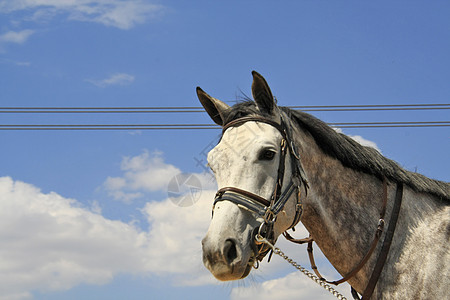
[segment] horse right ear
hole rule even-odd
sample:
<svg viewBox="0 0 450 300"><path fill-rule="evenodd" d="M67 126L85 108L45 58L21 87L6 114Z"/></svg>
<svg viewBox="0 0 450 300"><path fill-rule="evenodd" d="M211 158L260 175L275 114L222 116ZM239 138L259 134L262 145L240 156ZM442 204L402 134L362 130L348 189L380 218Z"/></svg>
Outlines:
<svg viewBox="0 0 450 300"><path fill-rule="evenodd" d="M253 78L252 89L252 94L257 106L261 112L269 114L273 114L274 110L276 107L275 101L269 86L263 76L256 71L252 71Z"/></svg>
<svg viewBox="0 0 450 300"><path fill-rule="evenodd" d="M231 107L223 102L210 96L199 87L195 90L197 91L197 95L202 105L213 121L218 125L223 126L225 121L225 111Z"/></svg>

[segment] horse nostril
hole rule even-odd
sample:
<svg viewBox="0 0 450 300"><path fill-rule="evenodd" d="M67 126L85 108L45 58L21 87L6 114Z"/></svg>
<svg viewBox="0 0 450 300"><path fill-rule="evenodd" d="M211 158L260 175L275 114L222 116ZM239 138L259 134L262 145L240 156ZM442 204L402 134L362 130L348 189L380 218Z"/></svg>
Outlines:
<svg viewBox="0 0 450 300"><path fill-rule="evenodd" d="M237 253L236 244L232 239L228 239L225 241L224 248L224 255L226 258L228 263L231 264L237 257Z"/></svg>

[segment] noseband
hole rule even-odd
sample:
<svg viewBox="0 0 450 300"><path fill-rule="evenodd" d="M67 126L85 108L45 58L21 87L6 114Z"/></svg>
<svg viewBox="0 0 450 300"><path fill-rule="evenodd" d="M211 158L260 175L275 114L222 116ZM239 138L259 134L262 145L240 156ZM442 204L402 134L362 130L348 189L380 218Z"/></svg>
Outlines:
<svg viewBox="0 0 450 300"><path fill-rule="evenodd" d="M287 126L282 117L280 124L270 119L258 116L252 116L250 117L243 117L232 121L224 125L222 135L228 128L239 126L247 122L258 122L268 124L272 126L278 130L282 136L280 147L281 148L276 183L271 197L269 200L262 197L251 192L234 187L225 187L220 189L216 194L213 209L217 202L224 201L230 201L247 209L257 214L262 217L264 221L259 228L259 234L270 240L274 239L273 225L279 212L282 211L285 205L294 192L297 192L297 196L296 213L293 221L289 229L294 227L299 221L303 211L300 196L301 186L304 185L306 192L308 187L308 182L297 151L294 145L290 127ZM283 187L283 180L285 171L286 157L289 150L290 156L292 175L290 181ZM262 247L258 251L258 255L257 259L260 260L267 254L268 249L263 250Z"/></svg>

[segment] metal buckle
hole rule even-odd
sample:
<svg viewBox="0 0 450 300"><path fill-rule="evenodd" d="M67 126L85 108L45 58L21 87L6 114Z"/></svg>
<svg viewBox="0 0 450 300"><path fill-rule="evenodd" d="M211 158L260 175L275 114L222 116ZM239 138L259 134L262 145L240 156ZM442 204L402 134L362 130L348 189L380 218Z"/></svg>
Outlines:
<svg viewBox="0 0 450 300"><path fill-rule="evenodd" d="M385 223L384 219L380 218L378 224L377 230L376 232L376 236L378 239L381 235L383 231Z"/></svg>
<svg viewBox="0 0 450 300"><path fill-rule="evenodd" d="M378 226L378 230L383 231L385 223L385 220L383 219L379 219Z"/></svg>
<svg viewBox="0 0 450 300"><path fill-rule="evenodd" d="M272 208L266 208L266 211L263 217L264 221L264 223L269 224L270 222L274 222L276 218L276 216L272 210L270 209Z"/></svg>
<svg viewBox="0 0 450 300"><path fill-rule="evenodd" d="M255 243L259 245L259 244L263 244L265 239L261 232L264 225L265 225L264 221L263 223L261 223L259 227L258 232L255 237Z"/></svg>
<svg viewBox="0 0 450 300"><path fill-rule="evenodd" d="M287 142L286 143L286 139L283 138L281 141L281 151L284 152L286 148Z"/></svg>

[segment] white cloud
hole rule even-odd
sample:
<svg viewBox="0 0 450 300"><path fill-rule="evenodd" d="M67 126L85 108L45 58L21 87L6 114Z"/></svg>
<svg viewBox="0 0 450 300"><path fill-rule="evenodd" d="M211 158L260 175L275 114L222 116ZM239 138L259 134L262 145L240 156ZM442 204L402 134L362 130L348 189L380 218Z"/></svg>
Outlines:
<svg viewBox="0 0 450 300"><path fill-rule="evenodd" d="M129 204L135 199L140 198L151 192L161 191L167 193L168 184L174 177L183 172L173 165L165 163L161 152L155 152L151 153L146 149L140 154L133 157L123 157L121 164L122 176L114 177L108 177L104 182L103 187L115 200L119 200ZM208 190L216 190L216 183L213 179L210 174L204 173L196 173L195 176L199 179L203 189Z"/></svg>
<svg viewBox="0 0 450 300"><path fill-rule="evenodd" d="M104 183L104 187L116 200L120 200L129 203L135 199L143 196L145 192L166 191L169 182L173 177L181 172L181 170L172 165L167 164L163 161L162 154L157 152L151 154L146 149L142 154L132 157L124 157L121 164L121 169L124 173L122 177L108 177Z"/></svg>
<svg viewBox="0 0 450 300"><path fill-rule="evenodd" d="M10 43L21 44L25 43L28 39L34 32L35 31L31 30L27 29L28 30L16 31L9 31L1 35L0 36L0 43Z"/></svg>
<svg viewBox="0 0 450 300"><path fill-rule="evenodd" d="M135 79L136 78L132 75L124 73L116 73L104 79L98 80L93 80L91 79L85 80L97 86L102 88L114 85L120 85L122 86L131 84Z"/></svg>
<svg viewBox="0 0 450 300"><path fill-rule="evenodd" d="M9 64L21 67L30 67L32 65L31 62L23 61L19 61L7 59L1 59L0 62L0 64ZM1 41L0 43L0 49L1 47Z"/></svg>
<svg viewBox="0 0 450 300"><path fill-rule="evenodd" d="M378 147L376 143L372 141L366 139L361 136L357 135L355 135L349 136L360 144L364 146L370 147L375 149L376 150L381 153L381 151Z"/></svg>
<svg viewBox="0 0 450 300"><path fill-rule="evenodd" d="M214 283L214 279L202 265L201 252L201 239L205 233L210 219L210 212L214 191L204 191L196 205L188 207L178 207L168 199L161 202L150 202L141 210L150 223L148 231L142 231L130 224L105 218L101 214L95 202L91 209L83 207L75 200L65 198L55 193L42 193L37 187L2 176L0 180L0 246L0 299L27 299L32 297L34 290L46 293L68 289L81 284L101 285L109 282L119 273L139 275L156 274L160 276L166 276L177 285Z"/></svg>
<svg viewBox="0 0 450 300"><path fill-rule="evenodd" d="M364 146L370 147L375 149L376 150L381 153L381 151L378 147L376 143L372 141L366 139L361 136L357 135L346 135L348 136L360 144ZM342 129L338 128L333 128L335 131L339 133L343 133Z"/></svg>
<svg viewBox="0 0 450 300"><path fill-rule="evenodd" d="M38 188L26 183L15 181L8 177L2 177L0 181L0 246L0 294L6 299L13 298L22 299L28 297L33 290L47 291L64 290L82 283L93 284L103 284L109 281L119 272L143 271L142 267L146 254L146 234L129 225L119 221L109 220L80 206L77 201L64 198L55 193L44 194Z"/></svg>
<svg viewBox="0 0 450 300"><path fill-rule="evenodd" d="M6 0L0 1L0 12L5 13L9 13L18 11L31 12L31 15L27 18L35 21L46 20L50 19L57 15L66 15L69 20L73 20L87 22L93 22L126 30L143 23L150 19L152 19L163 13L164 9L163 5L153 4L143 0L18 0L14 1Z"/></svg>
<svg viewBox="0 0 450 300"><path fill-rule="evenodd" d="M187 207L178 207L168 199L162 202L150 202L141 210L146 214L151 225L151 229L148 237L150 241L159 241L150 248L149 256L152 258L148 261L147 268L158 274L170 274L174 282L178 285L199 285L207 283L215 283L214 279L202 264L201 240L206 233L209 223L211 215L211 204L214 198L215 190L204 190L198 202L194 205Z"/></svg>
<svg viewBox="0 0 450 300"><path fill-rule="evenodd" d="M14 63L18 66L24 67L28 67L31 66L31 62L22 61L18 61Z"/></svg>

